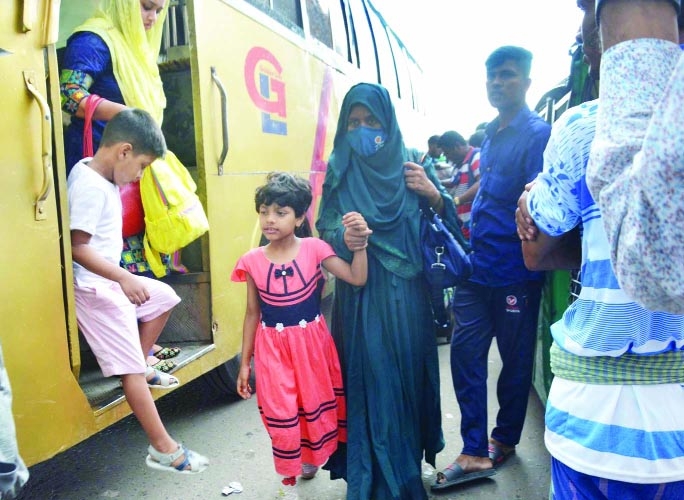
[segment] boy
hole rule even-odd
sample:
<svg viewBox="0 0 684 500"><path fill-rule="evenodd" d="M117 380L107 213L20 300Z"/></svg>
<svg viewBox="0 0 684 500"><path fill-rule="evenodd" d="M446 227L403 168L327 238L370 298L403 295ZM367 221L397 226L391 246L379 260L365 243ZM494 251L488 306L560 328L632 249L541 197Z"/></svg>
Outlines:
<svg viewBox="0 0 684 500"><path fill-rule="evenodd" d="M74 166L68 177L68 193L77 321L105 376L121 375L124 395L150 441L146 462L149 467L178 473L195 473L203 471L209 463L206 458L187 449L172 439L162 424L149 388L169 389L179 385L179 379L146 366L144 353L149 351L161 332L173 307L181 300L169 286L159 281L132 274L119 266L122 243L122 210L119 187L139 179L145 167L166 153L166 144L161 131L149 113L138 109L128 108L111 119L105 128L98 151L93 158L85 158Z"/></svg>

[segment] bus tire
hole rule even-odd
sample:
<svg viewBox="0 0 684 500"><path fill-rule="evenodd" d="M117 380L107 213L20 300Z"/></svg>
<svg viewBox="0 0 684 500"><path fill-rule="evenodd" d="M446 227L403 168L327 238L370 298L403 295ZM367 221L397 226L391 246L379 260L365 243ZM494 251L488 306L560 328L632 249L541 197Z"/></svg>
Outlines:
<svg viewBox="0 0 684 500"><path fill-rule="evenodd" d="M210 389L219 394L238 397L237 386L237 381L241 360L241 352L234 357L203 375L203 379ZM256 392L256 380L252 361L251 366L250 385L253 391Z"/></svg>

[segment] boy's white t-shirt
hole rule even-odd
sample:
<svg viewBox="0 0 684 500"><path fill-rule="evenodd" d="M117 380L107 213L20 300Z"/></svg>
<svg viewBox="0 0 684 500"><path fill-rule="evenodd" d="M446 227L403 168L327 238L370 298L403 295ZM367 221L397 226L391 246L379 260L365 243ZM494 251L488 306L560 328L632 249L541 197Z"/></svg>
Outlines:
<svg viewBox="0 0 684 500"><path fill-rule="evenodd" d="M68 176L68 197L70 220L70 230L78 230L83 231L91 235L90 245L100 255L109 261L118 266L120 262L123 247L122 232L122 207L119 188L87 165L91 158L85 158L75 165ZM75 283L79 286L86 286L109 280L89 271L74 261L73 270Z"/></svg>

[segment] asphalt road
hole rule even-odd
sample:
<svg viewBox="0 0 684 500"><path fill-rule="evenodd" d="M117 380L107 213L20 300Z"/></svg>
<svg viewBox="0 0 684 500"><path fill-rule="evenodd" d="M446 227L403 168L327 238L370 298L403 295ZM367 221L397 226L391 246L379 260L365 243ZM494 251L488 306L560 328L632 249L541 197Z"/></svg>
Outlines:
<svg viewBox="0 0 684 500"><path fill-rule="evenodd" d="M268 437L260 421L255 398L245 401L226 398L210 392L201 379L180 388L157 402L165 424L175 438L210 458L211 466L199 475L178 475L152 470L145 466L146 440L136 420L131 416L50 460L32 467L30 480L19 498L23 500L88 500L113 498L125 500L178 500L234 498L241 500L268 500L276 497L280 481L273 468ZM429 494L430 499L485 499L546 500L549 492L549 457L543 445L543 408L535 393L531 393L527 421L517 453L491 478L458 486L439 494ZM459 432L459 413L451 384L449 365L449 345L439 345L442 388L443 425L447 446L437 457L437 468L445 468L458 454L462 445ZM312 481L300 481L298 487L299 500L343 500L347 492L344 481L330 481L327 472L321 471ZM489 425L493 425L496 410L495 385L500 363L494 346L490 353L490 398ZM230 481L239 481L245 490L225 498L220 492ZM424 480L427 492L436 472L424 463Z"/></svg>

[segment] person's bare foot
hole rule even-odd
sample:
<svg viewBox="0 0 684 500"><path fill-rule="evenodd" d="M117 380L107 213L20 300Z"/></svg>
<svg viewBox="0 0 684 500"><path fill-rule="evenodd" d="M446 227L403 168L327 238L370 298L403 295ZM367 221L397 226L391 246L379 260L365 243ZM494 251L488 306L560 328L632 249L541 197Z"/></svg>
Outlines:
<svg viewBox="0 0 684 500"><path fill-rule="evenodd" d="M463 470L467 473L490 469L493 467L491 460L487 457L480 457L472 456L461 454L456 458L455 462L459 464Z"/></svg>

